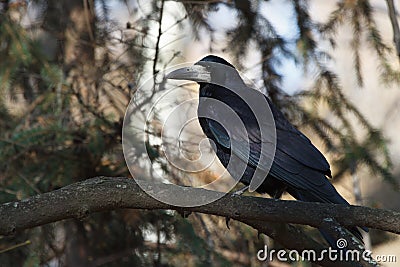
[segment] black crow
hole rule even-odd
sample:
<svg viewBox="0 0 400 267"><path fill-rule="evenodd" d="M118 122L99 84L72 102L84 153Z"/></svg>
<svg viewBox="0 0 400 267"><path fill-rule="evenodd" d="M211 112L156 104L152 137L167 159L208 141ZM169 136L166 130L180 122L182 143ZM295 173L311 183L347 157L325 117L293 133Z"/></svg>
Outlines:
<svg viewBox="0 0 400 267"><path fill-rule="evenodd" d="M167 78L172 79L189 80L197 82L200 86L199 93L199 104L198 111L203 113L199 118L199 122L206 136L214 142L214 149L220 161L226 168L233 155L240 159L245 160L245 170L239 178L243 184L249 185L256 169L263 166L263 162L259 160L262 154L260 147L261 142L260 129L263 125L259 123L249 104L242 96L251 92L253 98L263 99L264 103L268 105L274 120L276 132L276 145L273 160L270 165L265 167L266 177L256 190L260 193L267 193L275 198L280 198L284 190L300 201L331 203L350 205L347 201L339 194L326 177L331 177L330 165L320 151L312 144L310 140L287 120L280 110L275 107L268 97L256 90L247 87L234 67L224 59L213 55L208 55L190 67L182 68L168 74ZM241 145L236 145L235 150L232 145L240 143L237 139L244 135L234 126L227 130L217 118L224 120L224 115L216 114L213 102L208 99L214 99L229 106L237 115L243 123L247 132L249 146L249 152L244 152ZM362 236L356 227L348 229L362 242ZM334 240L321 230L321 232L331 245L336 246ZM217 64L217 68L209 66ZM233 177L235 174L228 169ZM243 93L243 86L247 91Z"/></svg>

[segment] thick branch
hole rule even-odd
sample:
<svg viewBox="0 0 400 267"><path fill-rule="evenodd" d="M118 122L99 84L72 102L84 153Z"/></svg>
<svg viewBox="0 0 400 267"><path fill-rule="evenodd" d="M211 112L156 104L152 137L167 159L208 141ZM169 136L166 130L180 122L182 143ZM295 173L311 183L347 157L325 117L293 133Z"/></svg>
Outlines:
<svg viewBox="0 0 400 267"><path fill-rule="evenodd" d="M228 217L241 221L274 238L287 248L301 250L308 249L321 250L325 248L302 233L300 229L284 223L304 224L317 227L326 225L328 219L336 222L343 226L351 226L356 225L379 229L400 234L400 212L356 206L344 206L335 204L313 203L294 201L286 201L254 197L227 195L212 203L203 206L187 208L177 207L162 203L152 198L139 187L133 179L99 177L73 184L57 190L32 197L21 201L2 204L0 208L0 234L7 235L25 229L68 218L83 218L94 212L106 211L122 208L147 209L173 209L171 210L198 212ZM202 189L163 184L145 183L146 190L190 198L200 196L208 199L222 193ZM322 263L327 266L339 266L328 261ZM268 225L263 221L269 221ZM348 267L347 263L342 265Z"/></svg>

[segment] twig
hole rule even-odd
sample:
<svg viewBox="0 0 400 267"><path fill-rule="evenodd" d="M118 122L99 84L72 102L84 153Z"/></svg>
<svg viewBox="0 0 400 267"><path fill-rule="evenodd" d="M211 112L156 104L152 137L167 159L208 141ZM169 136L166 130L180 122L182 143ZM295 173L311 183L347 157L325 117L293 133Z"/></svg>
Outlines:
<svg viewBox="0 0 400 267"><path fill-rule="evenodd" d="M165 1L163 0L161 2L160 13L158 23L159 25L158 30L158 34L155 49L155 54L153 64L153 76L156 76L157 72L158 74L157 68L156 70L159 54L159 50L160 40L163 33L162 32L162 22L164 10L164 5Z"/></svg>
<svg viewBox="0 0 400 267"><path fill-rule="evenodd" d="M389 15L393 30L393 39L396 49L398 57L400 58L400 31L399 26L396 15L397 12L396 12L393 0L386 0Z"/></svg>
<svg viewBox="0 0 400 267"><path fill-rule="evenodd" d="M26 240L26 241L12 246L2 250L0 250L0 254L3 253L4 253L17 248L31 244L31 241L30 240Z"/></svg>

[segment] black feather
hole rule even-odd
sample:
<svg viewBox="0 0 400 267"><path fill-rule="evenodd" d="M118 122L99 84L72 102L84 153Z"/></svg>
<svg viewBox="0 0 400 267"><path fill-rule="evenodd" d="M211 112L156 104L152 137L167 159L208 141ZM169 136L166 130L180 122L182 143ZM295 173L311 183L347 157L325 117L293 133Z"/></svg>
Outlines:
<svg viewBox="0 0 400 267"><path fill-rule="evenodd" d="M285 190L297 199L303 201L333 203L348 205L350 204L340 195L326 177L332 177L329 164L323 155L311 142L306 136L293 126L265 95L259 92L260 96L266 99L270 107L275 121L277 142L273 163L265 180L256 191L260 193L267 193L274 197L280 197ZM249 158L246 162L247 167L242 177L237 177L242 183L249 185L256 168L263 168L263 162L259 162L260 154L260 126L247 103L232 91L221 86L207 83L200 83L200 96L199 109L206 110L211 114L214 110L206 100L202 101L202 98L212 98L223 102L233 109L244 123L250 144ZM222 163L226 168L231 158L231 153L246 160L240 148L241 139L244 135L239 128L231 131L230 136L221 124L215 120L199 117L200 124L207 137L214 141L216 153ZM211 55L202 59L203 62L214 62L223 64L234 68L231 64L219 57ZM362 240L361 234L355 226L349 229L358 239ZM234 141L240 149L231 150L231 145ZM212 114L214 118L218 118L218 114Z"/></svg>

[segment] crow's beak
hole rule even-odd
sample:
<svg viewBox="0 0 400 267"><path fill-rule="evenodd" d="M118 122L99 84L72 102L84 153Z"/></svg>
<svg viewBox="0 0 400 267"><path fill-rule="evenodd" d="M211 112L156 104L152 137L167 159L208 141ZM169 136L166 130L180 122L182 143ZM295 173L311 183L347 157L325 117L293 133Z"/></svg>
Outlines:
<svg viewBox="0 0 400 267"><path fill-rule="evenodd" d="M186 67L175 70L166 75L167 80L168 79L185 80L189 80L197 82L210 82L211 80L211 75L209 71L208 71L206 67L198 65L194 65L192 66Z"/></svg>

